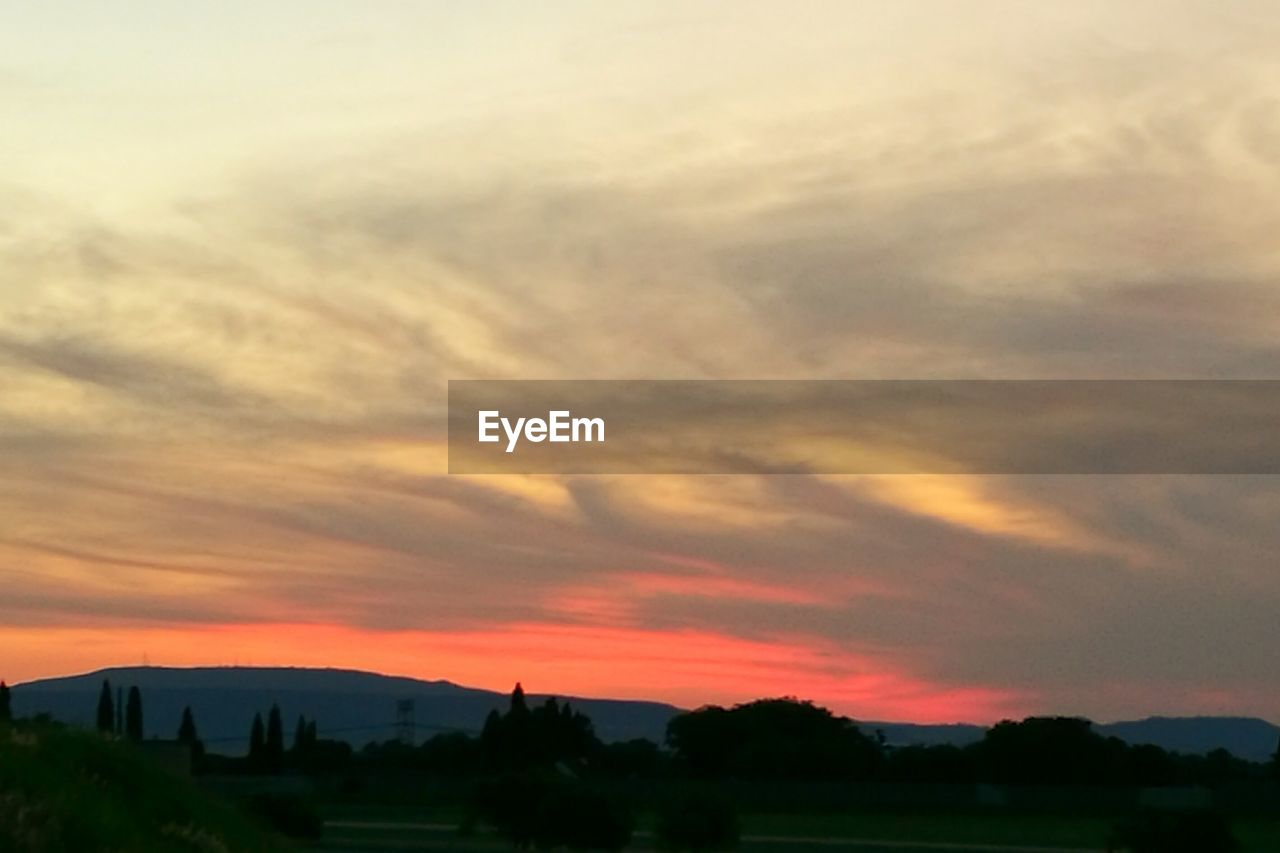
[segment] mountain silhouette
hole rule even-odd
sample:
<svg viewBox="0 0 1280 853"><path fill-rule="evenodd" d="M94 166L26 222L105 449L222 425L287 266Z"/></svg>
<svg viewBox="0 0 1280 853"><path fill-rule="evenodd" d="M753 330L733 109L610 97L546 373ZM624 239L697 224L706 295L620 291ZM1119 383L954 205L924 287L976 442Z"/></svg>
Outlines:
<svg viewBox="0 0 1280 853"><path fill-rule="evenodd" d="M74 676L43 679L12 687L13 713L22 716L43 712L74 725L91 727L103 678L116 687L139 686L146 708L146 737L174 738L185 706L190 705L203 740L213 752L244 754L252 717L278 703L285 721L301 715L317 720L319 736L347 741L357 748L369 742L387 740L396 736L396 702L413 699L415 732L419 741L446 730L477 734L490 710L504 711L511 701L507 692L471 688L443 680L423 680L355 670L232 666L191 668L117 667ZM1280 738L1280 727L1253 717L1152 717L1140 720L1095 724L1095 731L1134 744L1151 744L1173 751L1202 755L1220 747L1250 761L1269 761ZM607 742L646 738L662 744L668 721L682 710L665 703L573 697L556 694L529 694L530 705L550 695L566 700L590 717L599 736ZM890 722L859 722L860 728L870 736L880 732L891 746L939 744L967 745L981 740L986 728L970 724L933 725Z"/></svg>
<svg viewBox="0 0 1280 853"><path fill-rule="evenodd" d="M1280 728L1257 717L1151 717L1138 720L1094 724L1093 729L1104 736L1116 737L1132 745L1154 745L1166 750L1189 754L1205 754L1219 748L1224 749L1240 758L1258 762L1270 761L1280 740ZM987 727L970 724L954 724L932 725L886 722L864 722L859 725L869 733L881 732L887 744L897 746L947 744L962 747L981 741Z"/></svg>
<svg viewBox="0 0 1280 853"><path fill-rule="evenodd" d="M416 737L421 740L446 730L478 734L490 710L505 710L510 701L508 693L466 687L442 680L431 681L352 670L237 666L188 668L148 667L117 667L84 674L33 681L13 687L13 712L21 716L46 712L59 721L90 727L103 679L109 679L113 687L139 687L146 707L146 737L174 738L185 706L190 706L202 739L211 751L235 754L246 753L251 722L255 713L265 714L274 702L286 721L302 715L317 721L319 737L344 740L356 747L396 737L396 702L413 699ZM607 742L644 737L661 742L668 720L681 710L663 703L584 698L554 694L591 717L598 735ZM540 702L547 695L529 694L529 703Z"/></svg>
<svg viewBox="0 0 1280 853"><path fill-rule="evenodd" d="M1152 744L1170 751L1197 754L1204 754L1220 747L1241 758L1262 762L1270 760L1280 740L1280 727L1260 719L1243 717L1150 717L1142 720L1110 723L1094 727L1102 734L1117 737L1131 744Z"/></svg>

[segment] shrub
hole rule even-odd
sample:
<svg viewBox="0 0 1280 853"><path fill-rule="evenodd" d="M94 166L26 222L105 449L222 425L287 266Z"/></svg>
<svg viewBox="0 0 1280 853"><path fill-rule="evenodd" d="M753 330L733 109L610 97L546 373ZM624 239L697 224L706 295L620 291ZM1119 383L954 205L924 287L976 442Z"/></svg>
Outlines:
<svg viewBox="0 0 1280 853"><path fill-rule="evenodd" d="M251 797L247 802L248 810L275 831L292 838L309 839L319 838L322 832L323 820L305 800L295 795L283 794L262 794Z"/></svg>
<svg viewBox="0 0 1280 853"><path fill-rule="evenodd" d="M656 836L661 849L676 851L719 851L736 849L740 836L740 827L736 813L731 804L722 798L709 794L697 794L668 802L660 813Z"/></svg>
<svg viewBox="0 0 1280 853"><path fill-rule="evenodd" d="M542 849L565 847L571 850L621 850L630 840L633 829L631 814L624 805L588 787L585 783L556 776L548 772L526 772L510 774L487 780L476 790L475 807L477 815L518 848L536 847Z"/></svg>
<svg viewBox="0 0 1280 853"><path fill-rule="evenodd" d="M634 828L630 812L615 800L578 784L553 790L543 801L534 841L540 848L547 848L562 845L571 850L622 850L629 842Z"/></svg>
<svg viewBox="0 0 1280 853"><path fill-rule="evenodd" d="M1234 837L1227 823L1220 815L1210 812L1182 812L1178 813L1153 813L1117 824L1112 834L1112 844L1133 853L1237 853L1241 846Z"/></svg>

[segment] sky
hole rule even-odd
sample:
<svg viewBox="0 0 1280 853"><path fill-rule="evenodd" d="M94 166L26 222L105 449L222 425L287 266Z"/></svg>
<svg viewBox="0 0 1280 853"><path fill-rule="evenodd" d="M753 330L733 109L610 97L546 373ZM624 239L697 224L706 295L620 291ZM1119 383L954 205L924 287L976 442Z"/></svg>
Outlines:
<svg viewBox="0 0 1280 853"><path fill-rule="evenodd" d="M0 676L12 682L115 665L331 665L541 692L669 700L683 706L795 694L861 719L983 722L1049 711L1115 719L1158 713L1279 715L1280 479L1260 476L448 476L444 443L448 378L1280 378L1280 12L1269 2L394 3L0 4Z"/></svg>

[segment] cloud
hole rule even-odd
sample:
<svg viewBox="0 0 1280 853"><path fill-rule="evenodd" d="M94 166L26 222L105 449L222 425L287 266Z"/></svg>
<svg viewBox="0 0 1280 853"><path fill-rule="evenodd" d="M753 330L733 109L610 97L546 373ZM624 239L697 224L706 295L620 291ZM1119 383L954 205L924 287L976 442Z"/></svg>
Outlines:
<svg viewBox="0 0 1280 853"><path fill-rule="evenodd" d="M444 474L444 391L447 378L1272 377L1276 376L1276 63L1257 10L1182 17L1142 10L1060 12L1065 33L1026 13L965 35L917 23L893 16L805 33L805 51L766 46L770 63L744 78L746 59L704 69L706 38L728 46L769 41L676 20L610 37L617 50L593 51L590 21L542 57L512 56L520 80L476 69L455 92L430 73L343 84L362 109L354 118L333 102L297 104L265 140L244 123L280 92L235 112L238 89L213 91L208 142L162 132L169 89L143 97L92 153L66 131L97 117L102 92L68 73L20 146L0 207L0 575L7 588L0 624L49 673L173 644L172 662L195 662L215 643L250 660L371 666L499 686L534 672L545 689L725 701L794 690L863 716L982 717L1037 710L1116 715L1218 709L1232 696L1238 712L1276 715L1265 630L1277 604L1274 480L1262 478L985 478L944 482L806 477L449 477ZM661 45L682 61L655 68ZM119 168L155 157L155 171Z"/></svg>

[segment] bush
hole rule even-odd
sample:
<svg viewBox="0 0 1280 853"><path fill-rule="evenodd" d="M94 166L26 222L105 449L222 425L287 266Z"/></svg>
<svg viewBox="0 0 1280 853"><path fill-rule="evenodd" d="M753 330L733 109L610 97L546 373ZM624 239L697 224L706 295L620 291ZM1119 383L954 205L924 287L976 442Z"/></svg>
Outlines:
<svg viewBox="0 0 1280 853"><path fill-rule="evenodd" d="M555 790L543 801L535 843L544 848L562 845L571 850L621 850L629 843L633 829L632 818L628 810L615 800L585 787L580 783Z"/></svg>
<svg viewBox="0 0 1280 853"><path fill-rule="evenodd" d="M58 821L48 808L39 803L33 803L20 793L0 791L0 850L11 851L56 851L69 849Z"/></svg>
<svg viewBox="0 0 1280 853"><path fill-rule="evenodd" d="M719 851L735 849L739 843L740 829L738 818L731 804L722 798L708 794L699 794L666 803L660 813L656 836L661 849L676 851Z"/></svg>
<svg viewBox="0 0 1280 853"><path fill-rule="evenodd" d="M272 829L286 836L302 839L315 839L321 837L323 820L307 802L296 795L280 794L260 794L249 798L247 805L250 812Z"/></svg>
<svg viewBox="0 0 1280 853"><path fill-rule="evenodd" d="M1233 836L1227 823L1220 815L1209 812L1185 812L1181 813L1153 813L1117 824L1112 834L1112 844L1131 853L1237 853L1241 846Z"/></svg>
<svg viewBox="0 0 1280 853"><path fill-rule="evenodd" d="M501 776L482 783L476 791L475 808L478 816L518 848L536 847L542 849L565 847L571 850L620 850L629 843L633 829L632 815L624 805L590 788L584 783L555 776L545 772L529 772Z"/></svg>
<svg viewBox="0 0 1280 853"><path fill-rule="evenodd" d="M501 835L518 848L523 849L532 844L537 822L538 806L544 782L530 774L508 775L486 780L477 787L474 797L474 808L480 820L492 826Z"/></svg>
<svg viewBox="0 0 1280 853"><path fill-rule="evenodd" d="M6 727L0 739L0 850L11 853L109 853L113 851L146 851L150 853L246 853L284 850L283 842L266 833L246 815L148 760L133 744L45 723L25 720Z"/></svg>

